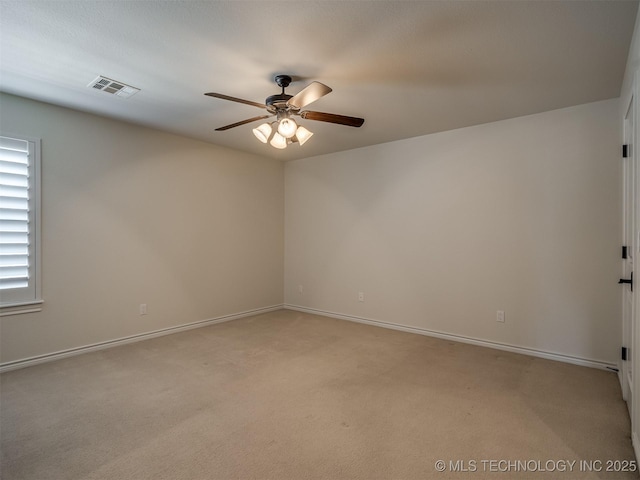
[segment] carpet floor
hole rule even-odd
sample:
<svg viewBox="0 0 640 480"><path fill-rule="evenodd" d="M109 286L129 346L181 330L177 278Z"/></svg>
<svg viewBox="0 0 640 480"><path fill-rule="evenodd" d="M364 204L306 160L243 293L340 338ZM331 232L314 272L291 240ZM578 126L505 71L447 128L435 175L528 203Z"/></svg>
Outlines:
<svg viewBox="0 0 640 480"><path fill-rule="evenodd" d="M1 475L4 480L45 480L108 479L112 480L341 479L598 479L638 478L637 472L617 472L636 461L630 439L629 419L615 373L297 312L282 310L86 354L5 373L1 377L0 404Z"/></svg>

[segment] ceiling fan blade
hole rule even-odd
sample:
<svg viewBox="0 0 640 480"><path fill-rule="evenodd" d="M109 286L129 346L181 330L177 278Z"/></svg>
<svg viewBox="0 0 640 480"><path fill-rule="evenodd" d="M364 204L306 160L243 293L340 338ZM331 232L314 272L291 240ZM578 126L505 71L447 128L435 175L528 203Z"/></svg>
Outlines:
<svg viewBox="0 0 640 480"><path fill-rule="evenodd" d="M266 105L255 102L234 97L229 96L222 94L210 92L204 95L208 96L221 99L245 104L258 107L259 108L266 108Z"/></svg>
<svg viewBox="0 0 640 480"><path fill-rule="evenodd" d="M268 118L274 116L272 115L262 115L231 124L221 127L214 129L217 131L222 131L230 129L239 126L259 120Z"/></svg>
<svg viewBox="0 0 640 480"><path fill-rule="evenodd" d="M320 121L356 127L362 126L365 120L361 118L340 115L320 112L312 111L304 111L300 112L300 116L305 119L312 120Z"/></svg>
<svg viewBox="0 0 640 480"><path fill-rule="evenodd" d="M300 109L326 95L332 91L331 88L319 82L314 81L294 96L287 102L287 106L291 106Z"/></svg>

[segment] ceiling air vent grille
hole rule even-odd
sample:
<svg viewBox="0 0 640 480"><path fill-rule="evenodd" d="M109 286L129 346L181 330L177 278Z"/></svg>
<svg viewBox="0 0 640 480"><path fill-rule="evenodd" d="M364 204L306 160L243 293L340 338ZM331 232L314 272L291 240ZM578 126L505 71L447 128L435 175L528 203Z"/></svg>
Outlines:
<svg viewBox="0 0 640 480"><path fill-rule="evenodd" d="M86 86L103 92L121 97L128 98L141 90L137 88L105 77L99 76Z"/></svg>

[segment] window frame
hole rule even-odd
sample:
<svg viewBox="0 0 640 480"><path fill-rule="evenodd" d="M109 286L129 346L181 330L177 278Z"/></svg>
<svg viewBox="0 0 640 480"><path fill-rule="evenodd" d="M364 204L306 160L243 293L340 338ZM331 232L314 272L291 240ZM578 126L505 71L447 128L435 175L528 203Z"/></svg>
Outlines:
<svg viewBox="0 0 640 480"><path fill-rule="evenodd" d="M10 315L40 311L43 302L42 293L42 280L41 215L42 204L41 183L41 138L34 137L8 132L0 131L0 137L18 140L27 142L29 146L29 187L30 191L29 200L29 208L33 210L33 216L30 212L29 242L33 243L33 247L29 252L29 285L25 287L12 289L0 290L0 317Z"/></svg>

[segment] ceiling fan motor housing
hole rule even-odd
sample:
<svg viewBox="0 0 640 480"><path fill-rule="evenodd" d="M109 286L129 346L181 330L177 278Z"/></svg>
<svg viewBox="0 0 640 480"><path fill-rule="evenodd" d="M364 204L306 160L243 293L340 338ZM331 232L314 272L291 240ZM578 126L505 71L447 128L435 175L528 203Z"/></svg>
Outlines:
<svg viewBox="0 0 640 480"><path fill-rule="evenodd" d="M288 110L291 108L287 104L288 100L294 96L282 93L270 96L265 100L266 107L268 111L272 113L276 113L282 110Z"/></svg>

